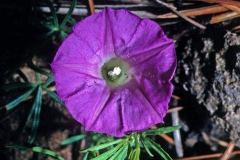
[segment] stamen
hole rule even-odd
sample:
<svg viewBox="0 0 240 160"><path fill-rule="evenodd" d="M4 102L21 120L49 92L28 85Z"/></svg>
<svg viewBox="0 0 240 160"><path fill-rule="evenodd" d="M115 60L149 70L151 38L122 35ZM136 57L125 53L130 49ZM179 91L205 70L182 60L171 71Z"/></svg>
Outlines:
<svg viewBox="0 0 240 160"><path fill-rule="evenodd" d="M120 74L121 72L121 71L120 67L114 67L113 71L109 71L108 74L110 76L116 76Z"/></svg>

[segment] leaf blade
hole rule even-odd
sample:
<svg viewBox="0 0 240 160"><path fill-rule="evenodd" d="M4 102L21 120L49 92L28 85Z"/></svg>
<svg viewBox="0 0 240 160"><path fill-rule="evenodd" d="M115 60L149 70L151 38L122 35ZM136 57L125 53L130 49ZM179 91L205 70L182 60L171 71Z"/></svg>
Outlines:
<svg viewBox="0 0 240 160"><path fill-rule="evenodd" d="M12 90L21 88L34 87L34 84L30 83L7 83L9 84L4 84L2 87L3 90L7 91L8 90Z"/></svg>
<svg viewBox="0 0 240 160"><path fill-rule="evenodd" d="M36 108L34 109L33 122L31 129L30 137L28 141L29 144L32 144L35 138L39 123L41 109L42 99L42 89L39 85L38 89L37 94L35 98L34 103L32 107Z"/></svg>
<svg viewBox="0 0 240 160"><path fill-rule="evenodd" d="M117 160L115 159L120 160L126 159L124 158L127 156L128 144L129 143L125 143L111 158L108 160Z"/></svg>
<svg viewBox="0 0 240 160"><path fill-rule="evenodd" d="M29 96L36 88L37 87L32 87L31 89L26 92L22 95L18 97L18 98L7 104L6 105L6 109L9 110L13 109L15 107Z"/></svg>
<svg viewBox="0 0 240 160"><path fill-rule="evenodd" d="M55 9L50 1L51 0L46 0L50 10L52 14L54 24L57 28L59 26L58 19L56 14L56 10Z"/></svg>
<svg viewBox="0 0 240 160"><path fill-rule="evenodd" d="M156 135L169 133L181 128L181 126L172 126L168 127L164 127L156 129L151 129L147 130L142 133L143 136L152 135Z"/></svg>
<svg viewBox="0 0 240 160"><path fill-rule="evenodd" d="M56 93L50 90L46 87L43 88L52 98L63 106L65 106L64 102L60 100L60 99Z"/></svg>
<svg viewBox="0 0 240 160"><path fill-rule="evenodd" d="M82 152L94 151L102 149L110 146L121 142L124 140L122 139L118 139L116 140L99 145L95 146L94 146L85 150L81 151Z"/></svg>
<svg viewBox="0 0 240 160"><path fill-rule="evenodd" d="M146 137L144 139L157 153L161 156L163 156L161 157L165 160L172 160L172 159L169 155L169 154L164 151L159 144L156 143L150 139Z"/></svg>
<svg viewBox="0 0 240 160"><path fill-rule="evenodd" d="M140 139L141 142L143 146L149 155L150 157L154 157L154 156L150 151L144 142L144 140Z"/></svg>
<svg viewBox="0 0 240 160"><path fill-rule="evenodd" d="M52 151L50 150L39 147L34 147L31 149L35 152L42 153L46 155L50 156L59 160L64 160L64 158L63 158Z"/></svg>
<svg viewBox="0 0 240 160"><path fill-rule="evenodd" d="M45 71L39 68L33 64L32 60L29 60L27 63L28 67L37 72L41 74L45 75L49 77L53 77L52 74Z"/></svg>
<svg viewBox="0 0 240 160"><path fill-rule="evenodd" d="M44 85L47 87L48 86L53 82L53 75L52 77L48 77L48 78L45 83ZM52 76L52 71L48 74L51 74Z"/></svg>
<svg viewBox="0 0 240 160"><path fill-rule="evenodd" d="M77 0L73 0L73 1L70 7L68 12L60 26L61 29L65 24L66 24L70 17L76 5Z"/></svg>
<svg viewBox="0 0 240 160"><path fill-rule="evenodd" d="M79 135L73 136L61 142L61 145L67 145L82 139L86 137L86 134L81 134Z"/></svg>
<svg viewBox="0 0 240 160"><path fill-rule="evenodd" d="M124 144L125 143L127 142L125 141L123 141L116 146L110 150L92 159L93 160L105 160L110 157L113 153L120 149Z"/></svg>

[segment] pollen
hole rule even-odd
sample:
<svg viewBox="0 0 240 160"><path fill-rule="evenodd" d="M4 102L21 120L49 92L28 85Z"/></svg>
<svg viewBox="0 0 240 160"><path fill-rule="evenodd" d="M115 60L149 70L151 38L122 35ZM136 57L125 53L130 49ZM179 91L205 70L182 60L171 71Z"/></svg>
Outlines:
<svg viewBox="0 0 240 160"><path fill-rule="evenodd" d="M121 72L121 71L120 67L114 67L113 71L109 71L108 74L110 76L118 76Z"/></svg>

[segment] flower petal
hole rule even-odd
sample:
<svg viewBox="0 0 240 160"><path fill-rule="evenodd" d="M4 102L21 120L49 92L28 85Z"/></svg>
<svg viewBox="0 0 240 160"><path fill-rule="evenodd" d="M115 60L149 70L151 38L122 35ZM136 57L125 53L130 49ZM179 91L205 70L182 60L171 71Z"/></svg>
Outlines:
<svg viewBox="0 0 240 160"><path fill-rule="evenodd" d="M62 100L66 100L66 98L75 93L86 85L90 85L102 79L99 73L99 63L100 59L99 58L86 43L80 40L72 33L63 43L59 49L51 65L53 72L54 78L56 82L56 86L57 92Z"/></svg>
<svg viewBox="0 0 240 160"><path fill-rule="evenodd" d="M112 26L114 26L114 24L110 23L109 18L115 14L108 11L112 9L110 9L106 8L106 9L99 13L97 13L91 16L86 18L82 21L78 23L73 27L74 33L77 37L87 43L99 57L106 60L108 57L108 59L116 55L115 54L113 43L113 39ZM89 24L93 24L94 25L89 25Z"/></svg>
<svg viewBox="0 0 240 160"><path fill-rule="evenodd" d="M135 24L139 24L131 27L133 32L126 32L120 33L122 32L113 31L115 39L124 39L124 44L115 43L115 49L117 56L118 56L126 60L130 64L138 69L140 73L147 72L161 79L169 81L172 77L174 73L176 66L176 58L174 46L173 41L167 38L164 34L161 28L157 24L150 20L145 19ZM134 21L136 16L129 14ZM128 39L125 38L126 34L128 37Z"/></svg>

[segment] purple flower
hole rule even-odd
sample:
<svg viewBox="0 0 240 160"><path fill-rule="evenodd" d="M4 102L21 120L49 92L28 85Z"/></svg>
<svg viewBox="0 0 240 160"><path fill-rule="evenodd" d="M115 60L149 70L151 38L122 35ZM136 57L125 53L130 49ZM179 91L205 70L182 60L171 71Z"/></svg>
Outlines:
<svg viewBox="0 0 240 160"><path fill-rule="evenodd" d="M56 90L61 99L66 102L66 105L69 111L75 119L84 125L87 131L95 131L101 133L106 133L118 137L122 137L126 133L145 130L155 124L162 122L167 111L173 87L170 81L172 79L176 66L176 56L173 41L167 38L158 24L148 19L141 19L135 15L124 9L120 10L115 10L107 8L100 12L95 14L87 18L76 24L73 28L74 32L68 36L59 49L51 65L56 84Z"/></svg>

